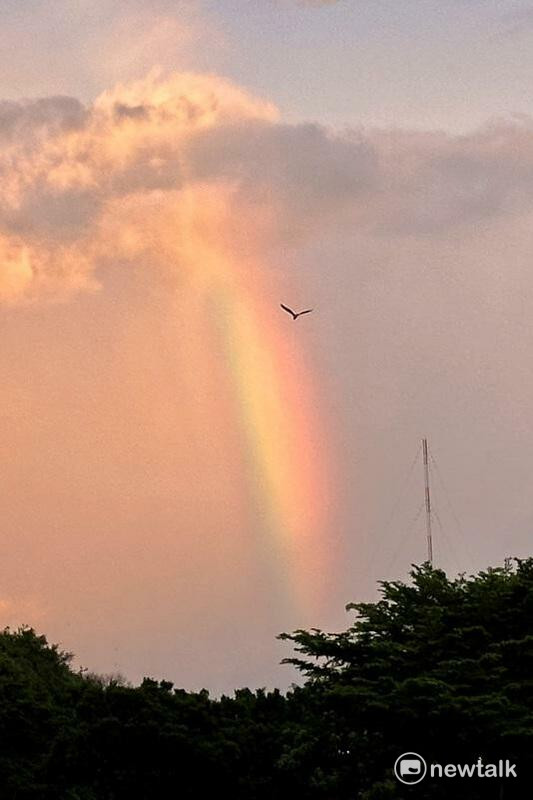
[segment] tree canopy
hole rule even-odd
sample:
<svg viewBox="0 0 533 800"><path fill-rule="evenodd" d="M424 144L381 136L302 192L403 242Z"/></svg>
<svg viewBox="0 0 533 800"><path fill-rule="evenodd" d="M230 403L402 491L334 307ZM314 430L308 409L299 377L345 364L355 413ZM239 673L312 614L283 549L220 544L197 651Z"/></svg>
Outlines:
<svg viewBox="0 0 533 800"><path fill-rule="evenodd" d="M71 668L71 656L28 627L0 634L0 796L6 800L156 800L169 797L196 798L227 796L237 800L356 800L381 800L412 797L425 798L509 798L526 796L533 765L533 558L454 580L426 564L413 568L409 582L381 582L378 602L350 604L353 622L343 633L326 633L318 629L280 634L296 651L287 660L301 671L304 682L287 692L239 689L230 697L211 698L208 692L187 692L166 681L147 678L136 688L113 676L106 679ZM430 764L493 762L506 758L517 765L518 779L426 779L414 788L397 783L392 771L395 759L406 751L418 752Z"/></svg>
<svg viewBox="0 0 533 800"><path fill-rule="evenodd" d="M282 637L293 642L299 655L289 659L307 676L307 690L317 693L324 714L339 745L334 767L338 773L339 797L348 797L351 786L363 787L363 798L398 797L398 784L389 778L394 760L406 750L421 754L428 763L452 763L475 762L480 756L486 764L507 758L518 764L523 781L530 782L533 750L533 559L527 559L499 569L490 569L472 578L461 577L450 581L442 571L432 569L426 564L413 569L410 582L381 582L381 599L376 603L349 604L348 608L357 614L352 627L339 634L327 634L317 630L296 632ZM500 797L502 789L466 780L452 787L455 797ZM446 781L416 787L418 797L448 797L451 790Z"/></svg>

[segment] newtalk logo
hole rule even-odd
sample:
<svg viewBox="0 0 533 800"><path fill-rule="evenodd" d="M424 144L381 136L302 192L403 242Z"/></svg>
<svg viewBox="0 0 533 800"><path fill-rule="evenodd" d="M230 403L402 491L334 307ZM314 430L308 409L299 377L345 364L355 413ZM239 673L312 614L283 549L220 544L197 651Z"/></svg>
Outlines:
<svg viewBox="0 0 533 800"><path fill-rule="evenodd" d="M429 774L431 778L468 778L472 777L481 778L517 778L516 765L506 760L499 760L497 764L492 763L484 764L480 757L474 764L443 764L434 763L429 766ZM399 756L394 765L394 772L397 779L402 783L409 785L417 784L425 778L428 772L428 767L424 759L416 753L409 752Z"/></svg>

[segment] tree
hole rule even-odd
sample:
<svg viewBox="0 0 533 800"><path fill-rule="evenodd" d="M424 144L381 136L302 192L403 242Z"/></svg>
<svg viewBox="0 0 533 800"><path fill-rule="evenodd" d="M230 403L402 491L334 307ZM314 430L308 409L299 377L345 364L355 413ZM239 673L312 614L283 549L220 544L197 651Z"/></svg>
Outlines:
<svg viewBox="0 0 533 800"><path fill-rule="evenodd" d="M381 582L381 599L376 603L349 604L348 609L356 612L356 620L347 631L336 634L300 630L280 637L293 642L300 655L287 659L307 676L306 688L321 706L321 735L336 743L336 752L321 758L323 773L336 776L335 798L353 797L356 789L363 798L395 797L392 769L395 759L405 751L419 752L430 763L469 763L481 756L486 763L508 758L517 765L526 787L533 765L533 559L515 561L515 566L488 570L470 578L448 579L443 571L433 569L427 564L412 569L412 583ZM501 797L498 782L468 779L453 784L454 797L476 798ZM418 798L449 797L450 782L426 780L416 787ZM507 781L508 791L520 791Z"/></svg>
<svg viewBox="0 0 533 800"><path fill-rule="evenodd" d="M6 628L0 635L0 796L7 798L43 798L54 795L47 792L58 789L57 784L49 781L48 767L57 743L73 726L75 717L71 702L73 687L76 679L69 667L71 656L54 646L49 646L44 636L38 636L32 629L24 627L14 632Z"/></svg>
<svg viewBox="0 0 533 800"><path fill-rule="evenodd" d="M198 800L222 795L237 800L399 800L410 797L485 800L527 796L533 749L533 563L532 559L454 580L426 565L413 568L410 582L382 582L379 602L349 605L356 618L346 632L329 634L316 629L281 635L297 648L290 661L300 669L306 681L288 692L240 689L230 697L212 698L207 691L187 692L167 681L145 678L139 687L129 686L119 675L101 676L71 670L71 657L28 628L0 632L0 794L1 800L152 800L176 796ZM508 758L516 765L525 783L475 780L426 780L413 788L401 786L392 775L392 764L405 751L415 751L432 763L473 763L481 756L486 763Z"/></svg>

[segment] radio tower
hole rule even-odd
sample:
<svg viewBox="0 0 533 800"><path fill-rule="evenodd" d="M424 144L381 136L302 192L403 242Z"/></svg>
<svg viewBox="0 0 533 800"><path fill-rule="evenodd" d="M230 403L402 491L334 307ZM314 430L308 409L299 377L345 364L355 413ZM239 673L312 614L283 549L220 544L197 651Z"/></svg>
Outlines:
<svg viewBox="0 0 533 800"><path fill-rule="evenodd" d="M427 439L423 437L422 442L425 492L426 526L427 544L427 560L432 568L433 565L433 548L432 537L431 514L430 486L429 479L428 448Z"/></svg>

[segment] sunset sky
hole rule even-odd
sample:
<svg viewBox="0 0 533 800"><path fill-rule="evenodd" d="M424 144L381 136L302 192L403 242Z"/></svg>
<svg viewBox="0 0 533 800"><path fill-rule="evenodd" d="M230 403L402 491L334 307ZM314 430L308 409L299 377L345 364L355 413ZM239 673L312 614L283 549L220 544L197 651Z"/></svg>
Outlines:
<svg viewBox="0 0 533 800"><path fill-rule="evenodd" d="M120 672L135 682L148 675L218 692L241 686L287 686L295 675L278 661L290 652L275 635L299 627L344 628L346 602L375 598L378 579L405 577L410 564L425 559L422 468L414 459L422 436L427 436L439 471L433 465L435 560L450 573L469 572L531 553L533 446L533 324L533 4L495 0L223 0L215 1L0 0L0 232L2 556L0 563L0 625L29 624L76 655L78 664L99 672ZM293 323L279 302L315 311Z"/></svg>

